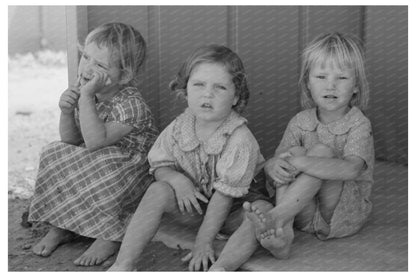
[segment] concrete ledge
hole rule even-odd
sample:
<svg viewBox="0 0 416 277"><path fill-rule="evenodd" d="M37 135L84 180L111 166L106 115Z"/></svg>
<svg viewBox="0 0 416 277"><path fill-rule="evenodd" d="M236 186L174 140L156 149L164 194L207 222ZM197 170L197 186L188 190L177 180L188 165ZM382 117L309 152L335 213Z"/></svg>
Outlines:
<svg viewBox="0 0 416 277"><path fill-rule="evenodd" d="M321 241L312 235L295 231L295 238L290 257L286 260L277 260L263 249L259 249L240 269L250 271L408 271L408 236L407 213L407 167L399 165L377 162L375 172L375 181L373 202L374 206L370 220L358 234L346 238ZM172 248L192 249L197 230L187 229L169 222L163 222L154 240L162 242ZM215 252L219 254L226 242L216 240L214 244Z"/></svg>

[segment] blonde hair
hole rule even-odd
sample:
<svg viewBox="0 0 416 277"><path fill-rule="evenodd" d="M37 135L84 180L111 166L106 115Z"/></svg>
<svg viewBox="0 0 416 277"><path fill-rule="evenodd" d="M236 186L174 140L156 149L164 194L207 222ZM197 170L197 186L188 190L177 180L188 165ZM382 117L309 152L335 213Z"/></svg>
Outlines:
<svg viewBox="0 0 416 277"><path fill-rule="evenodd" d="M100 47L107 47L113 55L111 56L118 61L121 70L126 79L126 86L132 86L137 87L139 84L139 70L145 59L146 53L146 43L139 31L129 25L123 23L119 23L107 23L99 26L91 31L87 36L85 40L84 45L94 42Z"/></svg>
<svg viewBox="0 0 416 277"><path fill-rule="evenodd" d="M317 64L323 64L328 61L333 62L338 68L350 68L354 70L355 74L355 87L357 91L352 97L350 101L350 106L356 106L362 110L365 110L368 104L369 98L369 89L365 71L364 56L363 50L358 39L350 35L337 33L328 33L320 36L313 40L304 50L302 56L302 63L299 83L301 90L301 104L304 109L315 107L315 104L312 98L311 93L308 88L309 76L311 67Z"/></svg>
<svg viewBox="0 0 416 277"><path fill-rule="evenodd" d="M218 63L224 65L227 69L232 78L235 88L235 92L238 97L238 102L232 107L237 113L242 113L247 104L249 96L249 90L248 88L245 70L242 62L238 55L227 47L213 44L214 45L203 46L196 49L181 66L174 80L170 82L169 86L171 90L181 96L187 96L186 87L192 70L198 65L202 63Z"/></svg>

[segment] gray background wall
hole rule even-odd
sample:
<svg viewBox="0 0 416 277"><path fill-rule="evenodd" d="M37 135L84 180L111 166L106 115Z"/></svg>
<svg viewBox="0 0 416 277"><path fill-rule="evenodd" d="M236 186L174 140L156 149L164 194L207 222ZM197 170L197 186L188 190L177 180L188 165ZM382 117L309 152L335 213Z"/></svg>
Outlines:
<svg viewBox="0 0 416 277"><path fill-rule="evenodd" d="M319 34L334 31L355 34L364 41L371 92L370 106L367 113L373 125L377 158L396 162L407 163L408 155L408 109L408 10L407 6L229 6L79 6L66 8L69 64L69 79L74 81L76 73L76 39L82 40L89 31L100 24L111 21L121 21L132 25L140 30L148 44L148 54L142 92L150 105L162 129L184 109L185 104L177 99L168 89L168 84L186 57L199 45L212 43L225 44L237 52L243 60L247 71L251 96L245 116L249 119L249 126L260 143L264 155L269 158L278 144L290 118L300 110L297 81L299 73L300 54L306 43Z"/></svg>

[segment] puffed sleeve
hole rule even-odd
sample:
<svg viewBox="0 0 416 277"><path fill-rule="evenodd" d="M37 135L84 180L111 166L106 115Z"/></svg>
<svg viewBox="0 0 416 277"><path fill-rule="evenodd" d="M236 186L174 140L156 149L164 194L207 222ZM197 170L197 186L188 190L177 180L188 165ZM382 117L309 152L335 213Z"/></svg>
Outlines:
<svg viewBox="0 0 416 277"><path fill-rule="evenodd" d="M156 169L160 167L175 167L176 161L172 152L173 139L172 136L174 122L173 122L165 128L161 133L151 148L148 154L148 159L150 166L150 173L153 174Z"/></svg>
<svg viewBox="0 0 416 277"><path fill-rule="evenodd" d="M112 109L107 121L118 122L122 124L128 125L138 129L142 130L152 124L150 111L146 104L138 97L128 97L122 101L115 104Z"/></svg>
<svg viewBox="0 0 416 277"><path fill-rule="evenodd" d="M275 152L275 156L276 155L283 153L287 151L291 148L295 146L301 146L301 132L299 127L297 123L298 121L297 117L295 115L295 117L291 119L287 126L281 141Z"/></svg>
<svg viewBox="0 0 416 277"><path fill-rule="evenodd" d="M257 142L250 132L248 129L244 130L237 129L230 138L223 153L216 166L217 178L213 185L214 188L224 194L236 198L241 197L248 193L248 190L255 173L256 166L261 162L263 158L260 152Z"/></svg>
<svg viewBox="0 0 416 277"><path fill-rule="evenodd" d="M344 157L352 155L357 156L363 159L367 166L372 166L374 161L374 148L371 124L369 120L365 119L366 120L361 120L354 126L350 129L344 149Z"/></svg>

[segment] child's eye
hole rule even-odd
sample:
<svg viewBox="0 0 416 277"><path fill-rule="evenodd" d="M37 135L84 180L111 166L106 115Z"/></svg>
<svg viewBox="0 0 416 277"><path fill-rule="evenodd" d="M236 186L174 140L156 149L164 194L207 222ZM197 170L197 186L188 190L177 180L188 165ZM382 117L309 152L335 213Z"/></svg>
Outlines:
<svg viewBox="0 0 416 277"><path fill-rule="evenodd" d="M216 88L222 90L227 90L227 88L225 86L221 85L217 85Z"/></svg>
<svg viewBox="0 0 416 277"><path fill-rule="evenodd" d="M348 79L348 77L342 76L340 76L339 79L344 80Z"/></svg>
<svg viewBox="0 0 416 277"><path fill-rule="evenodd" d="M108 70L107 66L103 65L104 64L97 63L97 66L101 68L101 69Z"/></svg>
<svg viewBox="0 0 416 277"><path fill-rule="evenodd" d="M317 75L316 78L321 79L325 79L325 76L323 75Z"/></svg>
<svg viewBox="0 0 416 277"><path fill-rule="evenodd" d="M194 83L193 86L200 87L204 85L201 83Z"/></svg>
<svg viewBox="0 0 416 277"><path fill-rule="evenodd" d="M82 54L82 58L85 58L83 59L88 60L89 58L89 56L87 54L83 53Z"/></svg>

